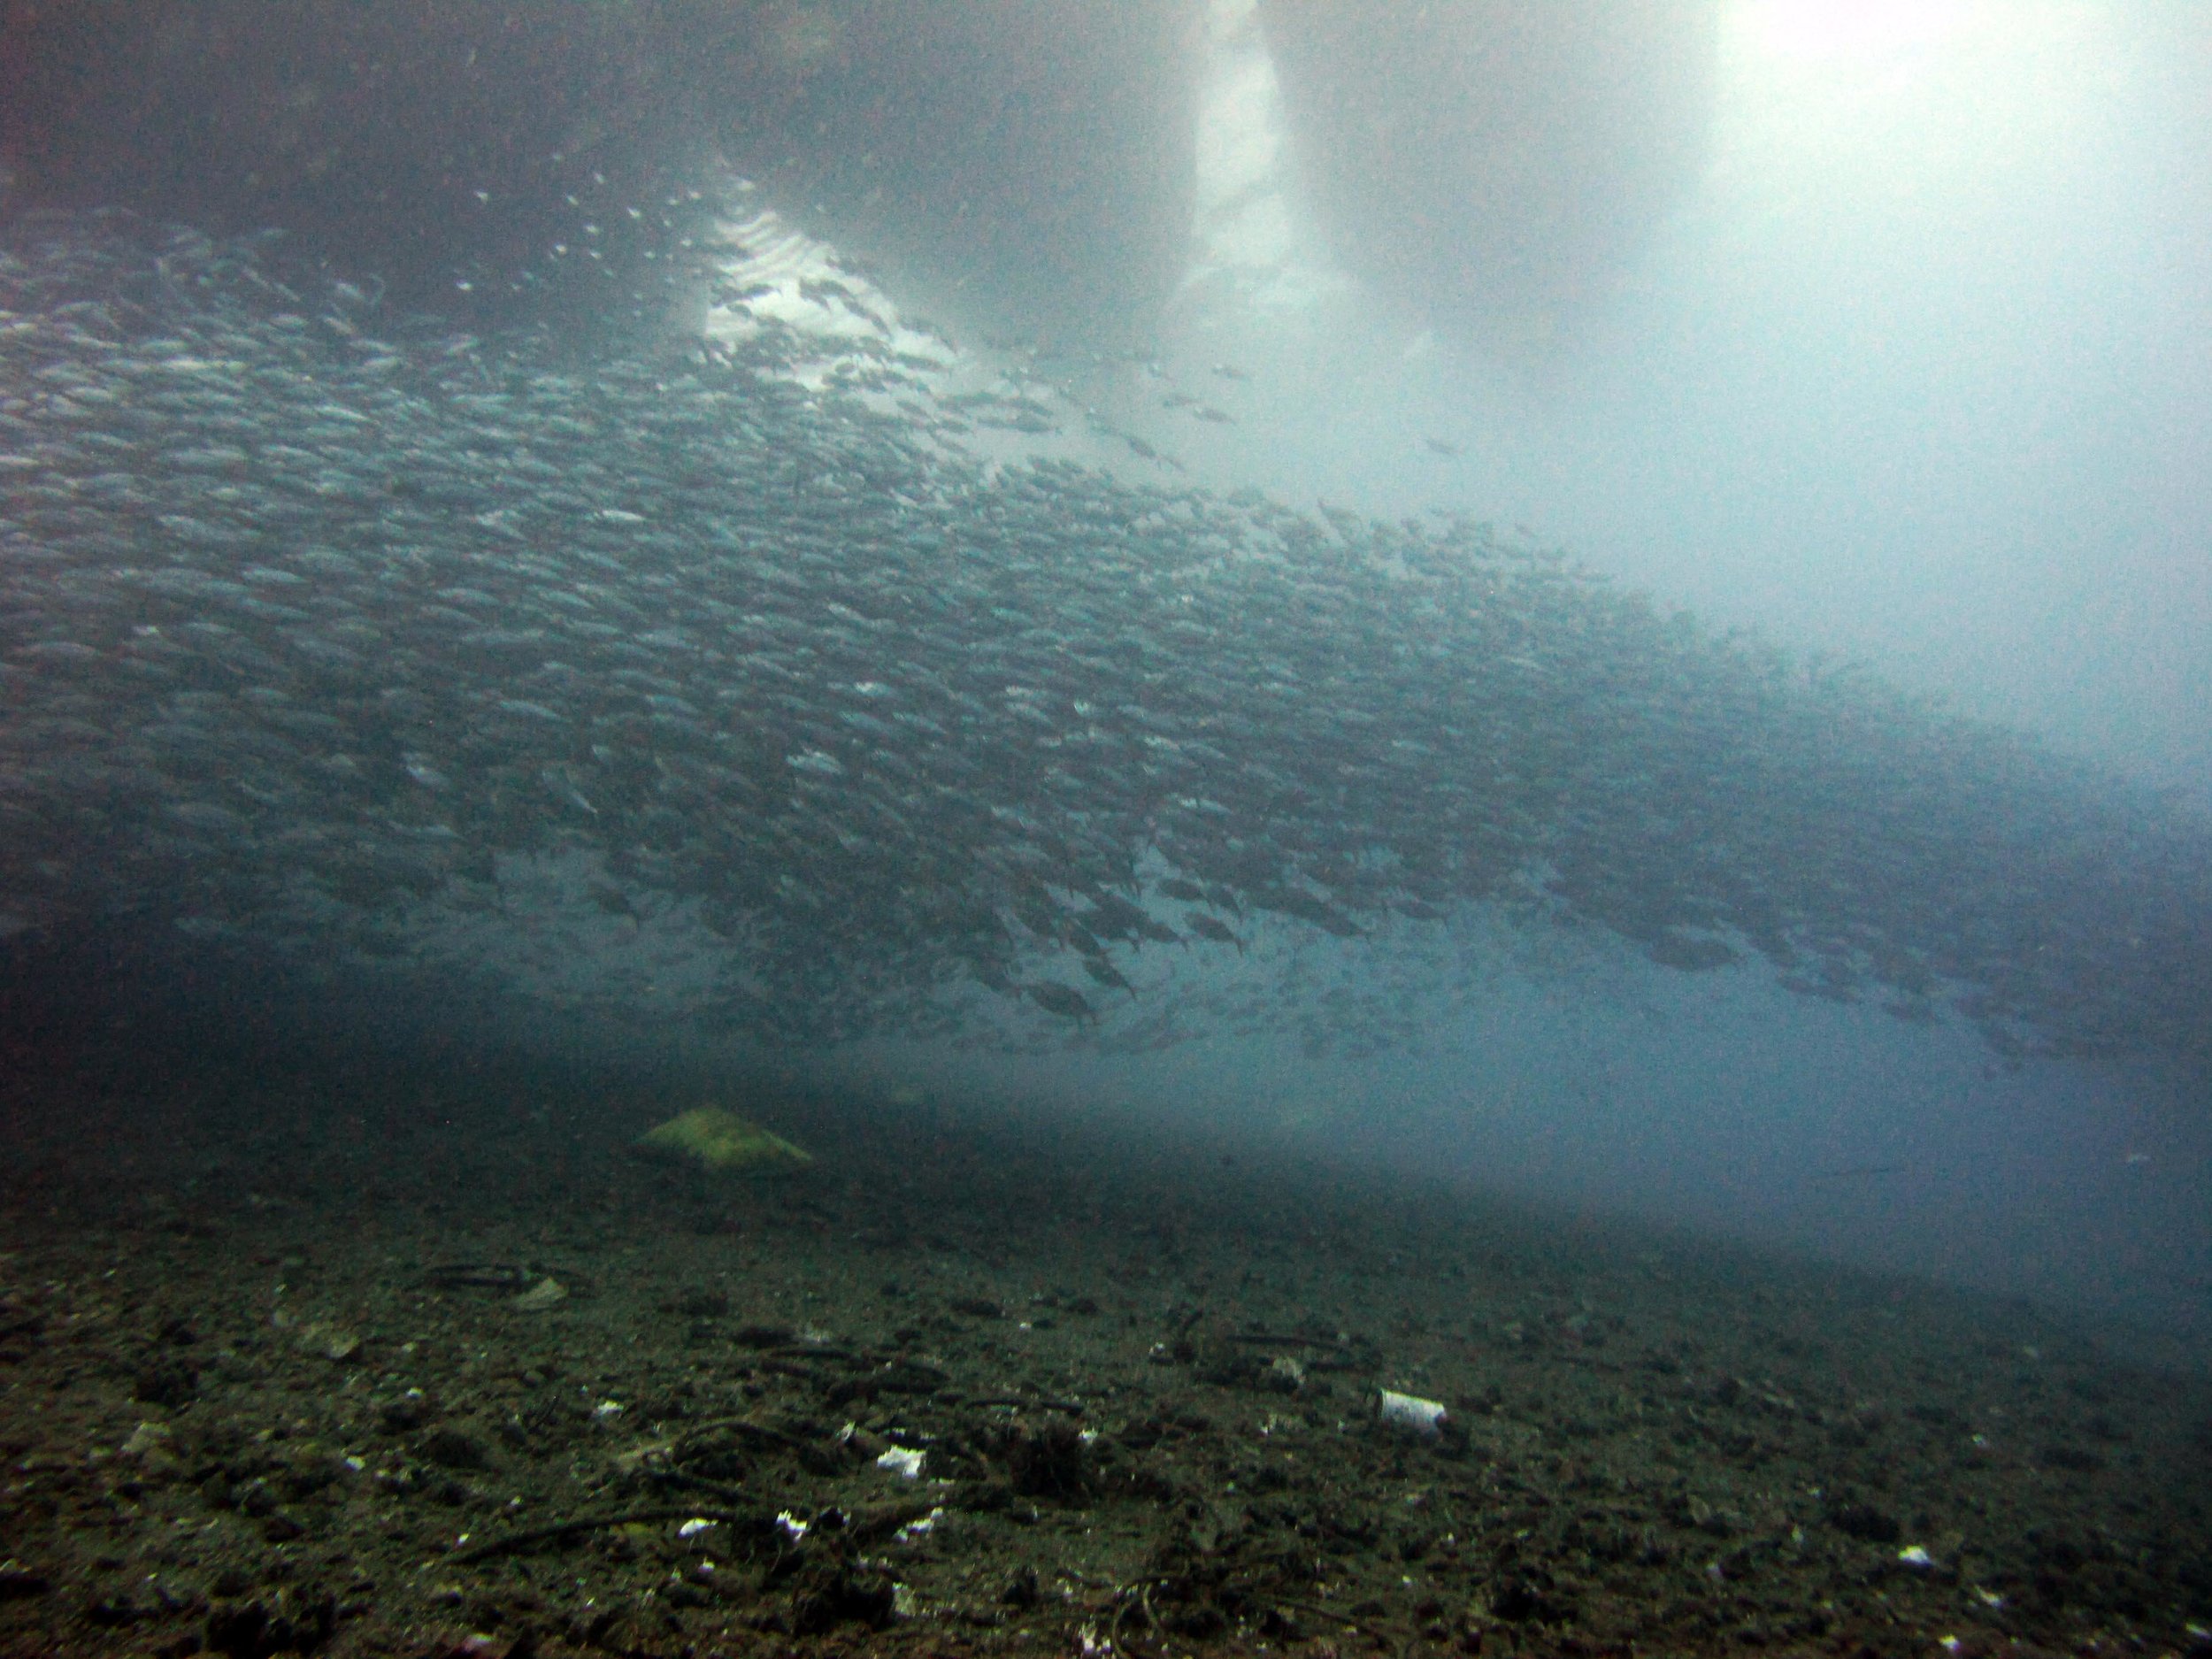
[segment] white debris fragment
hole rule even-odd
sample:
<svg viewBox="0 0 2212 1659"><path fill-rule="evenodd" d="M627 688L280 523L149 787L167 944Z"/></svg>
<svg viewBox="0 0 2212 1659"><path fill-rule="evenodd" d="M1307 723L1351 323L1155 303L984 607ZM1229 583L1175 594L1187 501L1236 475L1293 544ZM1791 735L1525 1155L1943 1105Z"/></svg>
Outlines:
<svg viewBox="0 0 2212 1659"><path fill-rule="evenodd" d="M900 1528L897 1535L901 1540L910 1541L936 1530L942 1519L944 1509L941 1507L933 1508L926 1516L916 1519Z"/></svg>
<svg viewBox="0 0 2212 1659"><path fill-rule="evenodd" d="M926 1455L924 1450L894 1446L885 1450L876 1460L877 1466L908 1480L917 1479L922 1471Z"/></svg>
<svg viewBox="0 0 2212 1659"><path fill-rule="evenodd" d="M690 1539L718 1525L718 1522L710 1518L695 1517L685 1521L676 1529L679 1539Z"/></svg>
<svg viewBox="0 0 2212 1659"><path fill-rule="evenodd" d="M1911 1545L1900 1549L1897 1559L1902 1563L1917 1569L1932 1568L1935 1563L1933 1558L1925 1548L1918 1545Z"/></svg>
<svg viewBox="0 0 2212 1659"><path fill-rule="evenodd" d="M557 1305L567 1299L569 1294L565 1286L549 1275L541 1279L534 1286L513 1298L512 1305L523 1310L540 1310Z"/></svg>
<svg viewBox="0 0 2212 1659"><path fill-rule="evenodd" d="M625 1409L621 1402L611 1398L601 1401L592 1408L592 1416L601 1422L611 1422L619 1417L623 1413Z"/></svg>
<svg viewBox="0 0 2212 1659"><path fill-rule="evenodd" d="M1440 1438L1448 1414L1444 1403L1387 1389L1379 1390L1378 1417L1386 1426L1397 1432L1417 1438L1431 1440Z"/></svg>
<svg viewBox="0 0 2212 1659"><path fill-rule="evenodd" d="M776 1525L793 1543L802 1540L810 1529L810 1524L789 1511L786 1510L779 1513L776 1518Z"/></svg>

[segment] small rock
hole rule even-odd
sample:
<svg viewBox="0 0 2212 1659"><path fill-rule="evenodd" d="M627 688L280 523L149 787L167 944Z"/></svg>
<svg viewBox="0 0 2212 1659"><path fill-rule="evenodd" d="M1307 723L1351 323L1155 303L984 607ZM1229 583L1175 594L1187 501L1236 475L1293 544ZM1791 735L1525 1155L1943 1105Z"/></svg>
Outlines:
<svg viewBox="0 0 2212 1659"><path fill-rule="evenodd" d="M1018 1424L1007 1437L1003 1449L1013 1490L1021 1495L1079 1499L1086 1495L1089 1487L1088 1446L1075 1423L1056 1415L1037 1424Z"/></svg>
<svg viewBox="0 0 2212 1659"><path fill-rule="evenodd" d="M88 1623L103 1628L120 1628L134 1624L150 1617L148 1611L127 1595L96 1597L84 1607L83 1615Z"/></svg>
<svg viewBox="0 0 2212 1659"><path fill-rule="evenodd" d="M133 1398L139 1402L173 1408L185 1404L196 1396L198 1369L178 1359L164 1358L152 1363L136 1379Z"/></svg>
<svg viewBox="0 0 2212 1659"><path fill-rule="evenodd" d="M326 1643L338 1621L335 1598L328 1594L299 1594L279 1590L266 1599L241 1603L219 1603L209 1611L203 1636L207 1649L238 1659L263 1659L266 1655L287 1652L310 1653Z"/></svg>
<svg viewBox="0 0 2212 1659"><path fill-rule="evenodd" d="M338 1363L343 1363L353 1358L359 1353L362 1344L357 1335L325 1322L319 1321L300 1328L295 1340L303 1351Z"/></svg>
<svg viewBox="0 0 2212 1659"><path fill-rule="evenodd" d="M889 1572L879 1568L856 1568L832 1559L802 1571L792 1593L789 1620L794 1635L819 1635L849 1622L880 1629L891 1623L896 1613L895 1586Z"/></svg>
<svg viewBox="0 0 2212 1659"><path fill-rule="evenodd" d="M257 1601L239 1605L219 1605L211 1610L204 1626L205 1646L213 1652L237 1659L255 1659L267 1650L263 1641L268 1621L267 1609Z"/></svg>
<svg viewBox="0 0 2212 1659"><path fill-rule="evenodd" d="M51 1581L46 1575L24 1567L13 1559L0 1563L0 1601L30 1598L49 1594L52 1588Z"/></svg>
<svg viewBox="0 0 2212 1659"><path fill-rule="evenodd" d="M1902 1525L1898 1517L1865 1502L1847 1502L1838 1506L1831 1513L1829 1518L1832 1525L1846 1534L1866 1542L1879 1544L1897 1544L1902 1538Z"/></svg>
<svg viewBox="0 0 2212 1659"><path fill-rule="evenodd" d="M449 1426L435 1431L426 1439L422 1447L423 1455L432 1462L449 1470L479 1471L489 1467L490 1460L488 1451L480 1442L458 1428Z"/></svg>

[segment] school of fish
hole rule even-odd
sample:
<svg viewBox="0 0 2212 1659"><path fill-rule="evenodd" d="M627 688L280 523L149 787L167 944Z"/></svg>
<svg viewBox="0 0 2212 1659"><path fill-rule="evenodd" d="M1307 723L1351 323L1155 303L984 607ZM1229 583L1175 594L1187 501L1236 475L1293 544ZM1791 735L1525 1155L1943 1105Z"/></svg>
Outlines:
<svg viewBox="0 0 2212 1659"><path fill-rule="evenodd" d="M1847 671L1809 667L1747 637L1719 637L1465 516L1385 521L1056 461L993 462L963 447L976 411L936 397L924 369L884 352L863 388L803 372L806 342L774 329L718 344L468 337L381 311L367 286L272 276L259 250L111 213L23 217L0 238L0 932L34 940L128 913L202 931L390 956L412 917L493 910L516 857L583 860L590 902L610 916L683 910L730 951L711 1015L738 1030L815 1040L905 1027L972 1004L1075 1034L1138 995L1148 952L1215 952L1225 975L1258 940L1377 940L1501 916L1521 928L1601 930L1684 972L1762 956L1791 988L1927 1019L1963 1017L2008 1051L2205 1053L2212 1020L2212 829L2193 811Z"/></svg>

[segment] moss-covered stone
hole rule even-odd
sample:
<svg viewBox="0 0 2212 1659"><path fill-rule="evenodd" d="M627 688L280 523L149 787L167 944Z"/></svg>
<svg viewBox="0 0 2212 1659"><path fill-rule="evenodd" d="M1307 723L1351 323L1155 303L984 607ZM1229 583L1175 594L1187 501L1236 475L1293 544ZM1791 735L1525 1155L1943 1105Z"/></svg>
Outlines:
<svg viewBox="0 0 2212 1659"><path fill-rule="evenodd" d="M812 1156L795 1144L732 1112L718 1108L706 1107L682 1113L643 1134L636 1144L647 1153L687 1162L718 1171L791 1170L810 1165Z"/></svg>

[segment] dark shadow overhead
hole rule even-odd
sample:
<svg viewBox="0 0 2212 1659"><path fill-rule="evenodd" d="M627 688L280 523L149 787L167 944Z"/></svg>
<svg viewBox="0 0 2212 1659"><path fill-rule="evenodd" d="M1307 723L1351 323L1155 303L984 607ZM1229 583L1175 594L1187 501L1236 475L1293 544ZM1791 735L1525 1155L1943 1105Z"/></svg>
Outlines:
<svg viewBox="0 0 2212 1659"><path fill-rule="evenodd" d="M1717 56L1717 0L1446 0L1416 6L1394 0L1259 0L1304 192L1340 260L1381 289L1439 319L1463 323L1509 356L1540 350L1554 331L1621 279L1664 213L1695 180L1706 151Z"/></svg>
<svg viewBox="0 0 2212 1659"><path fill-rule="evenodd" d="M470 4L339 0L4 0L0 14L0 163L14 179L9 205L119 205L224 234L285 227L307 255L388 282L393 297L493 320L508 312L661 316L703 209L690 196L718 147L799 220L962 300L971 319L1055 338L1105 344L1141 334L1187 265L1194 203L1199 12L1193 0L662 0ZM1410 6L1383 0L1261 0L1305 189L1340 259L1389 296L1525 348L1617 280L1701 165L1711 103L1717 0L1564 0L1538 8L1487 0Z"/></svg>
<svg viewBox="0 0 2212 1659"><path fill-rule="evenodd" d="M1182 271L1190 237L1194 83L1188 0L860 0L844 4L731 4L725 0L442 4L427 0L6 0L0 11L0 161L17 180L10 206L125 206L223 234L284 227L299 250L388 283L391 298L496 319L510 311L660 315L674 255L704 214L689 196L719 142L800 219L978 294L978 310L1046 334L1111 336L1152 313Z"/></svg>
<svg viewBox="0 0 2212 1659"><path fill-rule="evenodd" d="M1055 338L1105 344L1141 335L1187 266L1194 204L1198 10L1193 0L534 0L529 5L349 0L0 0L0 162L14 178L11 205L121 205L224 234L285 227L300 251L387 282L395 299L495 321L507 313L660 317L703 208L689 197L718 147L799 220L958 298L971 319ZM1261 0L1305 189L1340 259L1389 296L1525 348L1617 280L1700 166L1712 99L1716 0L1568 0L1538 8L1481 0L1409 7L1385 0Z"/></svg>
<svg viewBox="0 0 2212 1659"><path fill-rule="evenodd" d="M780 206L805 212L841 242L972 293L982 310L1049 334L1106 342L1143 327L1171 290L1189 260L1195 172L1196 8L1187 0L851 0L851 4L778 4L749 10L726 112L726 142L741 170L764 182Z"/></svg>
<svg viewBox="0 0 2212 1659"><path fill-rule="evenodd" d="M295 252L386 283L391 300L494 319L513 303L609 316L641 305L658 317L668 285L663 257L701 215L682 204L708 152L699 66L678 50L668 9L541 0L525 4L233 0L11 0L0 12L0 154L18 177L17 206L120 206L223 235L283 227Z"/></svg>

